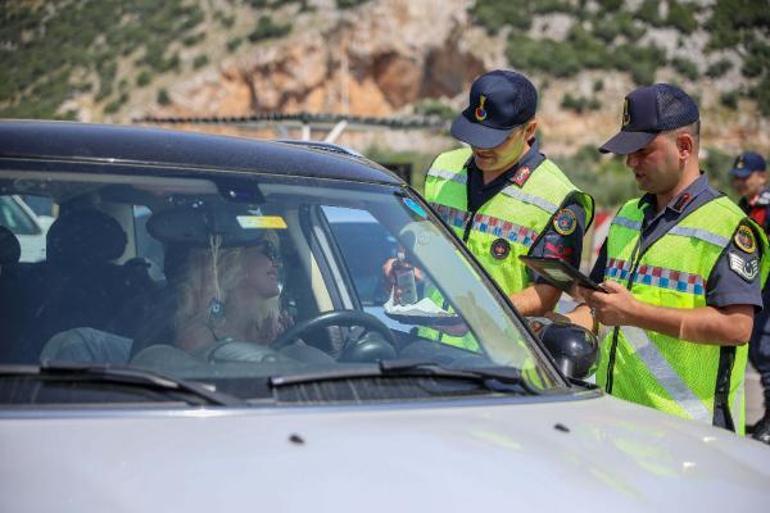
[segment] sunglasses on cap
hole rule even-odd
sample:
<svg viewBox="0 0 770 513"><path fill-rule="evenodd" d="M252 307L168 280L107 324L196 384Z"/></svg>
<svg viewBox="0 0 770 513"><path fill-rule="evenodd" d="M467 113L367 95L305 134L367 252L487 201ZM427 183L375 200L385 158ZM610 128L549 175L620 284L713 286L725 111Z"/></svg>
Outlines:
<svg viewBox="0 0 770 513"><path fill-rule="evenodd" d="M280 253L273 242L264 238L257 246L259 249L261 254L270 259L273 263L277 263L281 261Z"/></svg>

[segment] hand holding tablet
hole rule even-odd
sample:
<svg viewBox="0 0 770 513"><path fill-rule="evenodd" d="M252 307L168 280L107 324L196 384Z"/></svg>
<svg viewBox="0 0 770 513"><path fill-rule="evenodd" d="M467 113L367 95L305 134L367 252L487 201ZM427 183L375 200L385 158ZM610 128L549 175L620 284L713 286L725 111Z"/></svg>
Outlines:
<svg viewBox="0 0 770 513"><path fill-rule="evenodd" d="M547 281L554 286L568 293L575 285L606 293L607 289L601 284L598 284L574 267L567 261L559 259L521 255L519 258L529 267L540 275Z"/></svg>

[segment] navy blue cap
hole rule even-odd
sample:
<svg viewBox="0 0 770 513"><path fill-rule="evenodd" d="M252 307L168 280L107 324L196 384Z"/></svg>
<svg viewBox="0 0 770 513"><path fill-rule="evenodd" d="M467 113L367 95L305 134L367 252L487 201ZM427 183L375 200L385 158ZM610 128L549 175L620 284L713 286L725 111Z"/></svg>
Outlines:
<svg viewBox="0 0 770 513"><path fill-rule="evenodd" d="M693 99L682 90L671 84L660 83L649 86L639 87L625 97L621 131L602 145L599 150L604 153L610 152L622 155L630 154L644 147L661 132L678 128L691 124L699 120L699 110Z"/></svg>
<svg viewBox="0 0 770 513"><path fill-rule="evenodd" d="M502 144L512 131L534 117L537 105L537 92L533 84L523 75L517 72L506 70L495 70L482 75L475 80L471 87L468 107L454 120L450 131L454 137L475 147L484 149L493 148Z"/></svg>
<svg viewBox="0 0 770 513"><path fill-rule="evenodd" d="M764 158L756 152L746 151L737 157L732 168L729 172L732 176L739 178L745 178L755 171L766 171L766 163Z"/></svg>

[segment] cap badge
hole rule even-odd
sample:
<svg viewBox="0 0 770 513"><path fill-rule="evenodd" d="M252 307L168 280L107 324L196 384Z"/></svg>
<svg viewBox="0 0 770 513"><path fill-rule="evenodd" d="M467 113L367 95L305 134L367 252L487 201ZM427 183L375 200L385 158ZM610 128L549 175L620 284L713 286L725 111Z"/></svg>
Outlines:
<svg viewBox="0 0 770 513"><path fill-rule="evenodd" d="M627 126L630 123L630 119L629 102L627 97L624 101L622 124L623 127Z"/></svg>
<svg viewBox="0 0 770 513"><path fill-rule="evenodd" d="M752 231L747 225L740 225L734 237L734 241L737 247L749 254L756 252L756 242Z"/></svg>
<svg viewBox="0 0 770 513"><path fill-rule="evenodd" d="M743 157L739 157L738 161L736 163L735 167L741 169L745 167Z"/></svg>
<svg viewBox="0 0 770 513"><path fill-rule="evenodd" d="M479 106L476 108L474 113L476 118L478 122L484 121L487 117L487 113L484 107L486 99L485 95L480 95Z"/></svg>

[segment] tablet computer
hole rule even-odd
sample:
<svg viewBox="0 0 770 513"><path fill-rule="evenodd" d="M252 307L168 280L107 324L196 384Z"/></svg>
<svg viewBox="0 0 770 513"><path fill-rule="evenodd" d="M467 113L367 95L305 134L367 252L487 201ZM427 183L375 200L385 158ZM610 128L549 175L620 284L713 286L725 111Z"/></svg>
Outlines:
<svg viewBox="0 0 770 513"><path fill-rule="evenodd" d="M568 293L574 284L597 291L608 292L601 284L598 284L582 273L568 262L560 259L521 255L519 258L529 267L540 275L547 281L556 287Z"/></svg>

